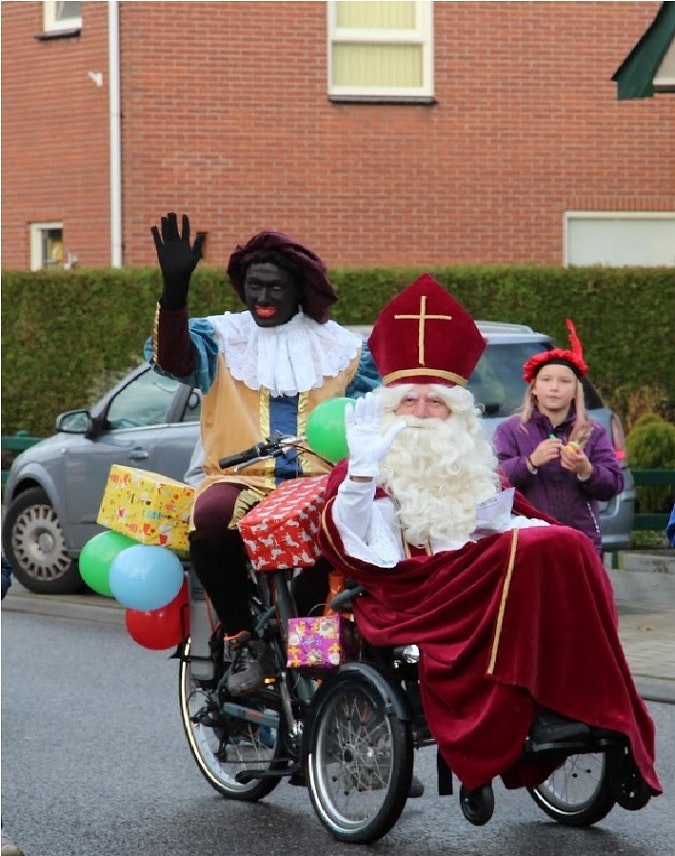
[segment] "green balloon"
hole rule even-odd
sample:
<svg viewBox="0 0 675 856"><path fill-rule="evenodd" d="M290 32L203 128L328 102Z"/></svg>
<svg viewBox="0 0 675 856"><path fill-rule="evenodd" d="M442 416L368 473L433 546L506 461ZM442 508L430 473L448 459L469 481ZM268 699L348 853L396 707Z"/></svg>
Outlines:
<svg viewBox="0 0 675 856"><path fill-rule="evenodd" d="M354 404L353 400L348 398L334 398L322 402L313 409L308 417L305 434L311 450L321 457L333 463L345 458L348 454L344 417L346 407Z"/></svg>
<svg viewBox="0 0 675 856"><path fill-rule="evenodd" d="M108 530L100 533L91 538L84 546L79 557L79 568L82 579L92 590L106 597L113 597L109 582L109 572L110 566L119 553L130 546L137 545L139 542L123 534Z"/></svg>

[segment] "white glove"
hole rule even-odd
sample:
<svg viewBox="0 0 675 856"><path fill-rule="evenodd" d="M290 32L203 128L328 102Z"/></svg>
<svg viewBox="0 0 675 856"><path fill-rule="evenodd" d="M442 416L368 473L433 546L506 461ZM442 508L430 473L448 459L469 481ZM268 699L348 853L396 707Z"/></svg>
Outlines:
<svg viewBox="0 0 675 856"><path fill-rule="evenodd" d="M379 463L391 446L394 440L406 424L402 419L394 423L385 434L381 434L381 424L383 404L380 395L369 393L364 397L355 400L354 406L345 408L345 423L347 444L349 451L348 472L349 476L375 478L379 471Z"/></svg>

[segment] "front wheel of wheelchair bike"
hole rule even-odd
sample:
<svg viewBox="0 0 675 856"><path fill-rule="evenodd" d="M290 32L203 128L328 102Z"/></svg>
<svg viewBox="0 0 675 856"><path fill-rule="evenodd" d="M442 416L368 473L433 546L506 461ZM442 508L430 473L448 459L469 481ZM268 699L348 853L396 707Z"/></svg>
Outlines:
<svg viewBox="0 0 675 856"><path fill-rule="evenodd" d="M271 792L279 782L279 778L255 779L245 783L237 781L237 774L250 770L280 769L284 762L279 760L282 752L280 733L284 724L279 722L279 727L261 726L243 719L232 720L227 735L221 728L215 728L200 721L209 704L209 697L213 689L213 682L199 681L192 673L190 655L190 639L182 647L179 674L179 697L182 723L192 755L199 769L212 787L228 799L251 802L260 800ZM250 710L254 717L257 713L263 716L271 711L263 704L245 699L238 699L236 703ZM281 705L274 704L274 708L278 711Z"/></svg>
<svg viewBox="0 0 675 856"><path fill-rule="evenodd" d="M385 835L397 821L403 809L409 792L413 767L413 743L410 725L397 717L379 688L364 675L338 675L325 695L318 713L307 755L306 778L312 805L324 827L338 840L351 843L368 844Z"/></svg>
<svg viewBox="0 0 675 856"><path fill-rule="evenodd" d="M616 801L610 777L606 753L587 753L569 756L542 784L527 789L535 803L552 819L563 825L575 827L588 827L598 822L608 815L614 806Z"/></svg>

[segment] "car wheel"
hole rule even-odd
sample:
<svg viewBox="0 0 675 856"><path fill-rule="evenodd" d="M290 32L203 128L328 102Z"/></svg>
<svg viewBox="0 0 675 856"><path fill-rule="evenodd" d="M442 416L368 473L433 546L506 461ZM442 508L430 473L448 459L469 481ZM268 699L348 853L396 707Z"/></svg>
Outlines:
<svg viewBox="0 0 675 856"><path fill-rule="evenodd" d="M10 560L16 580L32 592L44 594L66 594L78 592L84 588L77 561L72 560L66 548L63 532L57 515L45 491L40 488L31 488L17 496L7 509L3 526L3 545L6 556Z"/></svg>

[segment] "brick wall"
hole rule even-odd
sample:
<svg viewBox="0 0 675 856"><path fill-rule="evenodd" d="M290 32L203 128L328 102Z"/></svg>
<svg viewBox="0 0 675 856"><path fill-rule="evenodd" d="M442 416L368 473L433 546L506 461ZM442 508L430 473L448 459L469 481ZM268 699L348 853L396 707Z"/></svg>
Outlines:
<svg viewBox="0 0 675 856"><path fill-rule="evenodd" d="M2 269L30 269L30 241L29 226L30 222L63 221L66 249L76 253L89 265L108 265L110 258L109 180L107 3L84 3L82 36L76 38L39 41L34 37L42 33L42 2L10 2L0 6L2 30L1 72L2 84ZM88 76L89 72L104 72L104 86L98 88Z"/></svg>
<svg viewBox="0 0 675 856"><path fill-rule="evenodd" d="M235 243L266 227L285 229L322 255L331 266L489 262L561 263L563 256L563 213L567 210L675 210L675 95L619 103L611 76L657 13L658 2L434 3L435 105L331 104L326 97L326 10L324 2L125 3L120 4L122 71L123 252L126 265L155 264L149 228L166 210L188 211L194 227L208 231L206 262L223 265ZM80 40L36 43L41 3L2 4L3 268L27 267L27 221L63 218L67 244L87 266L105 266L110 261L107 115L106 4L86 3ZM98 90L85 75L95 65L105 72L105 86Z"/></svg>

